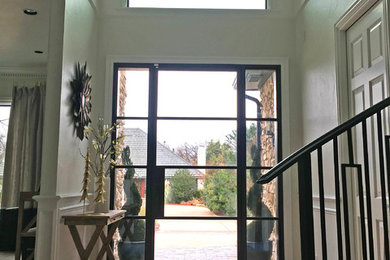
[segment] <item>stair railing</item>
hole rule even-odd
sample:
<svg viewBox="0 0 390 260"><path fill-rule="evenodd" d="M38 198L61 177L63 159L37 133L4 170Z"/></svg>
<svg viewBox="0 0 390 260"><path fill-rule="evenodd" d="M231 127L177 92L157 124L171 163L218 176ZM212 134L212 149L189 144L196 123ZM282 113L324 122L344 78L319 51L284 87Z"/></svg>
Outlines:
<svg viewBox="0 0 390 260"><path fill-rule="evenodd" d="M284 159L256 181L260 184L265 184L280 176L293 165L298 164L299 211L300 215L301 255L302 260L311 260L316 259L315 255L313 209L312 167L311 154L316 151L317 157L319 196L320 223L322 254L322 259L328 259L327 252L325 212L323 157L322 149L325 144L333 142L333 160L335 187L338 257L340 259L351 259L350 220L348 209L347 168L354 168L357 172L357 186L359 197L359 204L362 259L374 259L374 250L373 229L372 214L370 190L370 176L367 122L370 118L376 119L376 124L378 148L379 166L381 197L381 207L383 218L384 241L382 241L386 260L390 260L389 252L388 221L386 195L386 178L388 191L390 195L390 176L384 176L390 174L390 136L383 133L383 118L387 116L386 123L389 115L386 108L390 106L390 98L387 98L355 116ZM362 134L363 162L357 163L354 157L354 146L352 129L361 124ZM339 139L342 134L347 134L348 162L340 163L339 150ZM363 183L367 191L364 196ZM343 205L343 216L341 210L341 200ZM365 221L366 217L368 222L366 229ZM341 189L340 186L340 176L341 178ZM369 250L367 251L367 241ZM345 251L342 250L345 245Z"/></svg>

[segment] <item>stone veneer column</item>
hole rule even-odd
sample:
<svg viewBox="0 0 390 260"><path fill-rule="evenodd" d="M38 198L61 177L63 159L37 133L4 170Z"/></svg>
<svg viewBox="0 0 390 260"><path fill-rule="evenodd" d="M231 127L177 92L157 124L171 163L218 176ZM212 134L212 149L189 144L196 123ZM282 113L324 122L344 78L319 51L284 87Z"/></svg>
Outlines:
<svg viewBox="0 0 390 260"><path fill-rule="evenodd" d="M262 148L261 157L261 165L266 166L274 166L276 161L275 152L276 151L275 146L276 142L272 139L277 138L275 125L266 125L274 122L262 122L261 125L262 132L261 135L261 144ZM260 101L262 105L262 117L265 118L271 117L276 117L274 92L275 94L274 83L274 78L272 75L260 89ZM262 202L268 207L271 212L273 216L276 216L276 180L262 186L263 187ZM273 243L272 255L271 260L277 260L277 241L278 239L276 229L276 225L274 225L274 228L269 239L274 242ZM274 134L273 136L268 134L267 130Z"/></svg>
<svg viewBox="0 0 390 260"><path fill-rule="evenodd" d="M114 209L118 210L122 208L125 203L127 198L126 198L123 185L124 179L124 169L117 169L115 173L115 192L114 205ZM126 82L126 71L119 71L120 76L119 83L119 89L118 93L119 97L119 116L125 116L125 108L127 95ZM115 258L118 258L118 244L120 237L119 230L117 230L113 238L114 240L114 254ZM118 136L124 136L124 122L117 122ZM121 152L124 148L124 142L122 141L119 146ZM121 155L118 156L118 162L121 162Z"/></svg>
<svg viewBox="0 0 390 260"><path fill-rule="evenodd" d="M115 203L115 209L121 209L124 204L126 200L126 198L123 187L124 175L124 170L122 169L118 169L115 176L116 180ZM126 82L126 78L125 71L120 71L119 90L119 116L125 116L125 108L127 95ZM118 135L119 136L123 136L124 134L124 123L120 122L117 127L119 128ZM124 144L123 140L120 144L120 150L122 151L124 148ZM121 161L121 156L120 154L118 160Z"/></svg>

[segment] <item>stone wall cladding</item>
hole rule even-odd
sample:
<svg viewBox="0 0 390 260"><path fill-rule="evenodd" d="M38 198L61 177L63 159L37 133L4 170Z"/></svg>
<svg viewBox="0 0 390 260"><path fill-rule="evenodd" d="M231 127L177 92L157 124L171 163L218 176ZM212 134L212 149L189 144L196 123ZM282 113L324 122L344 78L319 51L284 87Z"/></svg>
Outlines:
<svg viewBox="0 0 390 260"><path fill-rule="evenodd" d="M261 157L261 165L266 166L274 166L276 162L276 127L276 123L269 121L271 122L262 122L261 125L262 132L261 135L261 144L262 148ZM275 96L274 76L271 76L260 89L260 100L262 107L262 118L276 118L275 110ZM276 216L277 211L276 202L276 186L277 188L276 180L264 185L263 186L262 202L268 207L271 212L273 216ZM272 255L271 260L277 260L277 248L278 234L276 229L277 225L275 223L273 231L269 239L273 242L273 251Z"/></svg>
<svg viewBox="0 0 390 260"><path fill-rule="evenodd" d="M124 177L124 169L117 169L115 173L115 189L114 208L117 210L121 210L126 201L126 197L124 191L123 185ZM125 116L125 110L127 94L126 84L126 80L125 71L120 71L119 90L120 95L119 96L119 116ZM118 230L116 230L113 240L114 240L114 253L115 259L119 259L118 252L118 242L121 238ZM120 122L117 126L118 130L118 136L124 136L124 123ZM123 140L120 144L120 150L122 151L124 148L124 144ZM121 155L118 156L118 162L121 162Z"/></svg>

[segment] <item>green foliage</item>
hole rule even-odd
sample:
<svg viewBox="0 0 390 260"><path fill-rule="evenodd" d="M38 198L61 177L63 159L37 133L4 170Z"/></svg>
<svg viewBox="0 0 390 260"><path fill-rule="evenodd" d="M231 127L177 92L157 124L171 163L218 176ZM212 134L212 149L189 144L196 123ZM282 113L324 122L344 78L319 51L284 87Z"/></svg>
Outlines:
<svg viewBox="0 0 390 260"><path fill-rule="evenodd" d="M130 235L130 241L144 241L145 239L145 220L139 219L134 219L133 225L133 229Z"/></svg>
<svg viewBox="0 0 390 260"><path fill-rule="evenodd" d="M200 200L202 199L202 190L197 190L194 194L194 198Z"/></svg>
<svg viewBox="0 0 390 260"><path fill-rule="evenodd" d="M232 132L230 134L226 135L226 139L225 143L227 143L233 151L237 150L237 130L232 130Z"/></svg>
<svg viewBox="0 0 390 260"><path fill-rule="evenodd" d="M123 149L122 154L122 161L123 165L125 165L132 166L133 164L130 158L130 148L131 147L127 146ZM133 168L127 168L126 171L125 175L125 179L131 179L133 178L135 173L135 169Z"/></svg>
<svg viewBox="0 0 390 260"><path fill-rule="evenodd" d="M226 139L225 143L229 145L231 149L231 150L236 151L237 147L237 130L232 130L232 131L230 134L226 135ZM249 127L250 128L246 128L246 140L248 141L252 141L256 136L257 129L256 124L252 123Z"/></svg>
<svg viewBox="0 0 390 260"><path fill-rule="evenodd" d="M256 184L256 180L261 176L261 169L250 169L250 178L252 183L254 183L248 192L248 198L247 196L248 202L248 209L252 212L253 216L259 216L270 217L271 213L268 208L263 204L262 199L262 195L263 191L262 189L262 185ZM252 145L251 149L251 153L250 155L253 161L251 166L258 166L260 162L261 155L261 150L256 147L256 145Z"/></svg>
<svg viewBox="0 0 390 260"><path fill-rule="evenodd" d="M131 200L132 200L130 204L131 205L126 206L127 214L134 215L138 215L140 211L142 203L141 195L140 194L137 186L134 179L135 169L133 168L127 168L126 171L125 175L125 179L130 181L130 196L126 199ZM127 146L123 149L122 154L122 161L124 165L133 165L133 164L130 158L130 150L129 146Z"/></svg>
<svg viewBox="0 0 390 260"><path fill-rule="evenodd" d="M180 169L182 170L177 170L174 175L170 180L169 185L169 189L168 202L173 203L179 203L183 201L188 201L192 199L193 199L197 189L196 178L192 175L191 174L189 170L185 169Z"/></svg>
<svg viewBox="0 0 390 260"><path fill-rule="evenodd" d="M210 165L216 165L220 166L225 165L232 165L236 164L236 158L235 151L231 149L231 146L227 143L221 144L220 141L214 142L212 139L208 144L206 150L206 160L209 166Z"/></svg>
<svg viewBox="0 0 390 260"><path fill-rule="evenodd" d="M258 169L250 169L250 178L253 184L248 192L247 201L248 208L252 215L258 217L272 217L271 213L267 206L262 202L262 198L263 192L262 185L256 184L256 180L261 176L261 171ZM269 237L272 231L273 225L270 221L256 221L251 223L248 227L248 233L252 236L250 241L259 241L268 240ZM261 156L261 149L256 147L256 145L252 145L250 155L252 159L252 166L256 166L259 165Z"/></svg>
<svg viewBox="0 0 390 260"><path fill-rule="evenodd" d="M257 130L256 124L252 123L249 128L246 128L246 139L249 140L253 140L251 139L255 138Z"/></svg>
<svg viewBox="0 0 390 260"><path fill-rule="evenodd" d="M236 192L237 192L235 175L233 175L231 171L225 170L218 170L217 172L210 174L206 175L205 181L204 188L202 192L203 196L203 200L208 208L212 211L217 214L223 214L229 216L233 216L236 212Z"/></svg>
<svg viewBox="0 0 390 260"><path fill-rule="evenodd" d="M128 214L134 215L138 215L140 211L142 203L141 195L140 194L137 186L134 180L133 180L130 187L131 196L133 201L131 202L133 202L130 206L127 211Z"/></svg>

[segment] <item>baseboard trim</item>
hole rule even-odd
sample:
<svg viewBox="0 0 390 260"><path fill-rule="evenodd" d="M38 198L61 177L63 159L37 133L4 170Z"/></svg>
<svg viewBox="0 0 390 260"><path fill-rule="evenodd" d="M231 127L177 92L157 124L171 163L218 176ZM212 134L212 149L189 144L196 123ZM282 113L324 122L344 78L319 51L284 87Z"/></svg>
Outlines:
<svg viewBox="0 0 390 260"><path fill-rule="evenodd" d="M336 202L335 197L331 196L327 196L324 198L325 204L329 206L325 206L325 213L333 215L336 215L335 202ZM318 195L314 195L316 196L313 196L313 210L317 212L321 211L320 210L320 199Z"/></svg>

